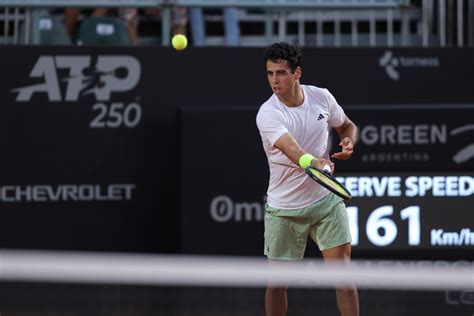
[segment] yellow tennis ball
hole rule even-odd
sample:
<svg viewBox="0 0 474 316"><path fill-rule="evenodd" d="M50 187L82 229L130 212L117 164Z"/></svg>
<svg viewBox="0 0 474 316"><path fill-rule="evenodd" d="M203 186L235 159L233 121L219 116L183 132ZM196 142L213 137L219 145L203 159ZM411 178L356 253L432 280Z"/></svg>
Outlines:
<svg viewBox="0 0 474 316"><path fill-rule="evenodd" d="M172 37L172 46L177 50L182 50L186 48L188 43L188 41L185 35L179 34L177 34Z"/></svg>

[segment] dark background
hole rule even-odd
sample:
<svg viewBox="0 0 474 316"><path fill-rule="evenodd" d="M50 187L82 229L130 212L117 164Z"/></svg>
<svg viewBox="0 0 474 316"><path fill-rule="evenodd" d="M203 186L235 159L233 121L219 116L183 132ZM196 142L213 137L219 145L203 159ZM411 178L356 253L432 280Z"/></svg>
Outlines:
<svg viewBox="0 0 474 316"><path fill-rule="evenodd" d="M245 255L260 255L256 250L262 242L262 222L248 222L249 228L237 229L225 242L226 248L221 251L212 248L214 240L221 239L225 227L196 225L192 218L199 218L209 203L205 194L227 194L240 201L263 201L266 188L267 167L254 119L259 106L272 94L266 82L262 48L191 48L181 52L163 48L90 48L2 47L1 73L0 139L2 147L0 186L42 185L134 183L136 187L130 201L0 202L0 247L8 248L181 253L185 252ZM357 124L445 124L451 129L473 123L474 89L474 70L473 49L390 49L397 58L438 58L439 67L397 67L401 78L397 81L389 78L378 62L387 49L322 49L304 49L303 82L328 88ZM44 93L35 94L29 102L15 102L16 94L12 89L42 83L42 78L28 78L39 56L87 55L93 57L115 55L135 56L141 65L141 77L136 87L129 91L113 93L110 100L98 102L92 95L83 96L73 102L50 102ZM461 165L449 161L453 153L472 142L472 132L450 138L447 144L405 147L393 143L370 148L361 143L353 160L337 164L342 173L428 172L434 175L449 171L464 174L473 170L473 159ZM112 102L138 103L142 110L142 119L136 128L90 128L89 124L97 115L92 106L100 102L109 107ZM455 249L371 249L354 251L355 257L473 259L472 245ZM359 155L367 150L384 151L425 151L431 153L430 161L422 163L362 163ZM465 209L461 221L473 230L472 197L461 202ZM57 69L60 80L68 76L67 69ZM201 245L187 243L195 236ZM63 95L68 82L61 80Z"/></svg>

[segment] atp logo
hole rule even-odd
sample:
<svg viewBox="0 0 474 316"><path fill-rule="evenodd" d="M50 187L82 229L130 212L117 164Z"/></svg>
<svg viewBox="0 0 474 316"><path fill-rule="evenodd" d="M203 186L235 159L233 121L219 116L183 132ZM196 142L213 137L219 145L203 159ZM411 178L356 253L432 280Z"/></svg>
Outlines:
<svg viewBox="0 0 474 316"><path fill-rule="evenodd" d="M41 78L43 82L36 84L21 87L9 90L13 93L17 93L16 102L29 102L34 95L42 93L47 95L49 102L73 102L86 95L93 95L97 101L109 101L112 93L130 91L138 84L141 76L141 64L134 56L107 56L101 55L94 59L90 56L40 56L29 74L29 78ZM69 73L61 78L60 74L64 72L58 70L65 70ZM61 89L64 85L66 89Z"/></svg>
<svg viewBox="0 0 474 316"><path fill-rule="evenodd" d="M380 67L384 67L386 72L390 79L397 81L401 78L397 69L399 65L399 59L393 56L393 53L390 51L386 51L383 56L379 59L379 63Z"/></svg>

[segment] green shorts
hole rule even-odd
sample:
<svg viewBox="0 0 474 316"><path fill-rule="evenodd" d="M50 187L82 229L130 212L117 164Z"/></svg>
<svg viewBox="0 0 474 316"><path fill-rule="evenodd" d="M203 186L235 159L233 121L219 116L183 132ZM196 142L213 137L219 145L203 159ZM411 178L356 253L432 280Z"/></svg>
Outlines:
<svg viewBox="0 0 474 316"><path fill-rule="evenodd" d="M298 260L303 258L307 242L308 234L318 246L320 250L325 250L351 242L347 212L343 200L334 194L330 194L306 207L300 209L290 210L278 209L266 205L264 243L264 253L269 259L290 260Z"/></svg>

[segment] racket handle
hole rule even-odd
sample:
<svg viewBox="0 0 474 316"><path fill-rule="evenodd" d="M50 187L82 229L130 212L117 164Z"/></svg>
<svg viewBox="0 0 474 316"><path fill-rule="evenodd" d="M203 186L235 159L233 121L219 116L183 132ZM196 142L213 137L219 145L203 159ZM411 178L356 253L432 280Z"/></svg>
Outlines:
<svg viewBox="0 0 474 316"><path fill-rule="evenodd" d="M331 167L328 165L324 165L322 169L322 170L328 174L331 174Z"/></svg>

